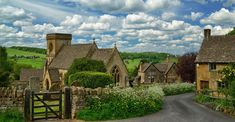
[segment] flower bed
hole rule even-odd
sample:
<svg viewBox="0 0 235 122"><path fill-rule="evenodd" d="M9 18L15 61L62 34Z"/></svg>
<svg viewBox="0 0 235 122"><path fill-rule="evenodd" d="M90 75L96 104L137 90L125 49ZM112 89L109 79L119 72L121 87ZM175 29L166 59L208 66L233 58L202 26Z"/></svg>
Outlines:
<svg viewBox="0 0 235 122"><path fill-rule="evenodd" d="M145 88L128 88L124 89L114 88L114 89L98 98L99 97L94 97L87 99L87 107L77 113L77 118L84 120L103 120L122 119L132 117L141 116L155 112L159 111L162 107L163 103L162 98L164 94L162 90L159 86L151 86L153 87Z"/></svg>
<svg viewBox="0 0 235 122"><path fill-rule="evenodd" d="M167 96L180 94L192 92L195 90L195 85L190 83L176 83L172 84L168 84L162 85L162 89L163 89L165 95Z"/></svg>

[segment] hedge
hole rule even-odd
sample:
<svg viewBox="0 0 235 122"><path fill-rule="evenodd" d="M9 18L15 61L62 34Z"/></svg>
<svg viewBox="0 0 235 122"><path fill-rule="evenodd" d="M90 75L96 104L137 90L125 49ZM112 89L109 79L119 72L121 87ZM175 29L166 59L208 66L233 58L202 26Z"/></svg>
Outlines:
<svg viewBox="0 0 235 122"><path fill-rule="evenodd" d="M65 83L66 85L69 81L68 80L69 76L75 73L85 71L103 72L106 72L106 68L103 62L104 61L99 61L86 58L82 58L78 59L75 59L69 69L65 76Z"/></svg>
<svg viewBox="0 0 235 122"><path fill-rule="evenodd" d="M102 87L104 88L106 86L114 83L113 78L110 74L99 72L83 71L85 72L80 72L73 74L69 76L69 85L72 85L73 82L78 82L76 83L80 86L82 86L86 88L93 88Z"/></svg>

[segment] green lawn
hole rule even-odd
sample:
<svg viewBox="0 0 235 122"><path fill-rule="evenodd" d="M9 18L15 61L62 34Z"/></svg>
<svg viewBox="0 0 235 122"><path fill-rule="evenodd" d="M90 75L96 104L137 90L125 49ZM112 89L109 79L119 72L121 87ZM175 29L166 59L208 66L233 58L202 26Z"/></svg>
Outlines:
<svg viewBox="0 0 235 122"><path fill-rule="evenodd" d="M129 60L125 61L126 66L128 70L128 72L132 72L135 68L136 66L137 68L140 62L140 59L132 59L134 60Z"/></svg>

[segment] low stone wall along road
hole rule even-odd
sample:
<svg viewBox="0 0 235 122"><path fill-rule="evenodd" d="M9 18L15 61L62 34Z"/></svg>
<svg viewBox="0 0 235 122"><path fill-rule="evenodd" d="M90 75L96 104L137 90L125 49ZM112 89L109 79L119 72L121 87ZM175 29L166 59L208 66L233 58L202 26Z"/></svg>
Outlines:
<svg viewBox="0 0 235 122"><path fill-rule="evenodd" d="M156 113L142 117L133 118L129 119L112 121L110 122L235 122L235 119L232 118L220 112L216 112L204 106L194 102L193 100L194 94L192 93L188 93L190 94L186 94L171 96L169 96L165 98L165 104L162 110ZM58 122L81 122L83 121L73 120L62 120Z"/></svg>

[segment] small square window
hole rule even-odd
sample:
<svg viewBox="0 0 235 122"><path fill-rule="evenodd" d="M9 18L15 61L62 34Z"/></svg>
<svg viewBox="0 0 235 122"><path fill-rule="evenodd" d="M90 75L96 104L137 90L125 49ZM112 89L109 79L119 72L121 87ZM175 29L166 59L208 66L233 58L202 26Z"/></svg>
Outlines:
<svg viewBox="0 0 235 122"><path fill-rule="evenodd" d="M209 66L209 70L216 70L216 64L214 63L210 63Z"/></svg>

